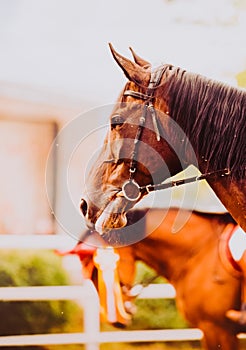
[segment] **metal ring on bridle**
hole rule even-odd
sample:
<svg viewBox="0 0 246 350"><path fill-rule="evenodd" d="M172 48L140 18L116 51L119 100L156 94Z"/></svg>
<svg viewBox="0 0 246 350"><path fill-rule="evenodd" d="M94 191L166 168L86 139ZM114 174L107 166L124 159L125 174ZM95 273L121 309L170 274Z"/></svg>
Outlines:
<svg viewBox="0 0 246 350"><path fill-rule="evenodd" d="M130 179L125 182L122 187L122 192L125 198L130 201L136 201L140 198L141 194L141 190L137 182L132 179Z"/></svg>

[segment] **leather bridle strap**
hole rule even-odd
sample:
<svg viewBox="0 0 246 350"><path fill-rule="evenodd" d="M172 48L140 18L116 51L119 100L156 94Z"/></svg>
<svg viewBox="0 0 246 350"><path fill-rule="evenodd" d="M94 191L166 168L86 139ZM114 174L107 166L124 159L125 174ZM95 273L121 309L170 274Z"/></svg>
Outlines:
<svg viewBox="0 0 246 350"><path fill-rule="evenodd" d="M139 187L140 192L146 191L147 193L155 191L179 186L185 184L195 182L206 179L210 178L213 176L222 176L220 177L226 176L230 174L230 170L227 168L219 170L218 170L202 174L201 175L188 178L175 181L174 181L152 185L151 184L146 186Z"/></svg>
<svg viewBox="0 0 246 350"><path fill-rule="evenodd" d="M146 100L148 100L152 97L146 94L143 94L143 93L131 90L125 90L123 94L125 96L129 96L139 99Z"/></svg>
<svg viewBox="0 0 246 350"><path fill-rule="evenodd" d="M202 174L198 176L194 176L189 178L173 181L167 182L168 183L153 184L155 185L150 184L145 186L139 186L134 180L128 181L125 182L122 187L122 191L121 191L116 195L119 196L123 196L127 199L131 201L133 201L137 200L141 195L141 194L148 193L155 191L166 189L174 187L178 187L178 186L203 180L206 180L213 177L214 176L219 176L221 177L230 175L231 171L227 168L219 170L218 170Z"/></svg>
<svg viewBox="0 0 246 350"><path fill-rule="evenodd" d="M126 90L123 94L125 96L130 96L136 98L142 99L146 101L143 108L143 112L140 118L138 127L136 135L134 141L134 148L131 157L130 165L129 170L129 179L123 184L122 188L122 192L126 199L131 201L135 201L140 198L141 193L139 190L140 187L134 179L134 175L136 171L137 167L137 157L139 142L141 139L142 132L143 132L147 116L149 111L152 118L153 125L157 140L160 141L160 132L158 127L157 116L153 104L153 96L156 88L159 84L166 68L165 66L162 66L152 71L149 84L147 90L147 94L130 90Z"/></svg>

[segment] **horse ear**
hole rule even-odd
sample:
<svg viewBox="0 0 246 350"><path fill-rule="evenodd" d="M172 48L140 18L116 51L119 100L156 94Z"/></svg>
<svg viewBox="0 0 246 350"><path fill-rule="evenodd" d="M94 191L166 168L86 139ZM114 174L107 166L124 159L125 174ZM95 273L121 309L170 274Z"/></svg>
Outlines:
<svg viewBox="0 0 246 350"><path fill-rule="evenodd" d="M148 84L150 77L150 70L142 67L142 66L134 62L133 62L119 54L115 51L111 43L109 43L109 46L112 54L114 58L117 63L121 68L126 76L130 81L134 82L138 85L144 85L144 86L148 85Z"/></svg>
<svg viewBox="0 0 246 350"><path fill-rule="evenodd" d="M151 64L150 63L139 56L137 55L131 47L129 47L129 48L131 52L135 62L142 67L146 69L151 67Z"/></svg>

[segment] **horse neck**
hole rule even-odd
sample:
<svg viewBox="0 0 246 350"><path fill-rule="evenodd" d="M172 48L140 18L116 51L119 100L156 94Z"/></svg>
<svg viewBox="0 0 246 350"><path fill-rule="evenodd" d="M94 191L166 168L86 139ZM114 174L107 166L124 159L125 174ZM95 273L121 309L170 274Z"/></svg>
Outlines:
<svg viewBox="0 0 246 350"><path fill-rule="evenodd" d="M184 150L184 156L188 163L196 164L198 159L198 166L206 171L210 168L210 170L222 169L227 167L231 169L236 176L242 177L242 171L246 172L242 165L245 161L245 142L244 137L245 123L244 118L246 111L246 95L245 91L204 77L197 74L188 73L178 68L171 70L162 90L162 96L168 105L168 110L172 120L180 126L186 135L187 142L181 144L179 135L173 135L175 146ZM188 143L190 143L195 153L195 160L191 153L193 152L187 152Z"/></svg>
<svg viewBox="0 0 246 350"><path fill-rule="evenodd" d="M137 259L141 260L151 267L160 275L166 278L175 285L181 275L184 275L188 265L194 263L201 254L207 254L208 247L211 246L215 247L218 240L218 232L216 232L218 226L212 224L216 223L210 219L201 217L191 213L191 216L188 222L176 233L172 233L172 228L177 214L177 210L169 210L162 224L157 228L145 239L135 245L134 249L134 253ZM147 225L147 230L151 230L153 227Z"/></svg>

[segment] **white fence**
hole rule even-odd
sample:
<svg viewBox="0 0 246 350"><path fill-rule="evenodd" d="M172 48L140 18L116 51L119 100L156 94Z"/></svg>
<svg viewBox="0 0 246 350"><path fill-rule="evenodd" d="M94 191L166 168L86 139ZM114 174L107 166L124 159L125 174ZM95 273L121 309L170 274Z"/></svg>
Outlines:
<svg viewBox="0 0 246 350"><path fill-rule="evenodd" d="M46 345L85 344L86 350L99 350L102 343L128 342L154 342L158 341L162 342L196 340L201 340L202 336L202 332L198 329L177 329L126 331L100 332L99 302L97 293L91 281L85 280L82 286L58 286L36 287L4 287L0 288L0 302L9 301L60 300L77 300L83 308L84 320L84 332L78 333L44 334L9 336L0 336L0 348L3 346L7 347L16 346ZM58 236L48 239L49 237L42 236L42 245L36 236L29 236L24 239L19 236L17 240L12 236L0 236L0 249L5 248L5 249L44 248L51 249L65 247L66 243L66 239L62 243L62 238ZM143 289L138 298L175 298L175 291L171 285L167 284L153 284ZM243 334L239 338L246 338Z"/></svg>
<svg viewBox="0 0 246 350"><path fill-rule="evenodd" d="M0 346L12 346L35 345L69 344L78 343L86 344L86 349L91 350L99 349L96 335L100 333L99 312L99 304L96 290L90 280L86 280L83 286L65 286L19 287L4 287L0 288L0 301L19 301L64 300L76 300L83 306L84 318L84 333L78 334L69 333L65 334L52 334L32 335L10 336L4 336L0 337Z"/></svg>
<svg viewBox="0 0 246 350"><path fill-rule="evenodd" d="M36 287L4 287L0 288L0 301L18 301L51 300L77 300L83 306L84 318L84 331L80 333L47 334L33 335L9 336L4 336L0 337L0 346L48 345L75 344L85 344L87 350L99 350L101 343L124 342L141 342L164 341L169 341L200 340L202 336L202 332L197 329L173 330L124 331L104 332L100 332L99 302L97 293L91 281L87 279L82 286L58 286ZM138 298L172 298L175 293L171 285L150 285L144 289Z"/></svg>

